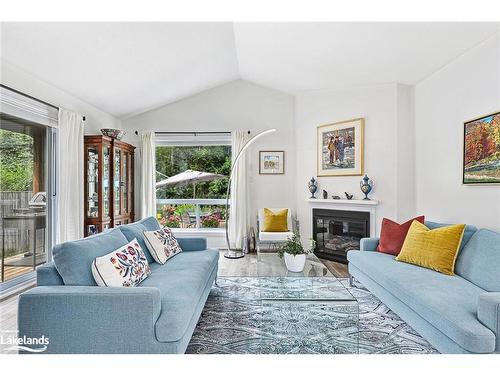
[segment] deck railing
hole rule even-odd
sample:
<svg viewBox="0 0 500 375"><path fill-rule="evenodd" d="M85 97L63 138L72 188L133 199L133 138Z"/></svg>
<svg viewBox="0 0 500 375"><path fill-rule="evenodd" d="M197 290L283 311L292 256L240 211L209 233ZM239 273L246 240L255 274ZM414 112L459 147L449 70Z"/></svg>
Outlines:
<svg viewBox="0 0 500 375"><path fill-rule="evenodd" d="M157 199L157 218L161 223L170 227L190 229L216 229L224 228L226 224L226 211L225 207L226 199Z"/></svg>
<svg viewBox="0 0 500 375"><path fill-rule="evenodd" d="M3 245L5 245L5 251L27 248L29 243L29 238L27 232L16 232L11 231L5 232L5 239L2 238L3 234L3 221L1 218L13 215L15 209L23 208L27 208L29 201L34 194L30 191L0 191L0 250Z"/></svg>

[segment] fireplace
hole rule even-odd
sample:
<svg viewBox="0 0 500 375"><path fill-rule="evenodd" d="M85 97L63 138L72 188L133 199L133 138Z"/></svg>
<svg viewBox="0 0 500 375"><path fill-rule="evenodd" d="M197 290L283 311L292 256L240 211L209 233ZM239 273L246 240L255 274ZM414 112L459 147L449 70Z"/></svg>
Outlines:
<svg viewBox="0 0 500 375"><path fill-rule="evenodd" d="M360 239L366 237L370 236L370 212L350 211L326 209L313 209L313 238L317 244L315 254L317 257L344 263L347 263L347 251L354 249L359 250Z"/></svg>

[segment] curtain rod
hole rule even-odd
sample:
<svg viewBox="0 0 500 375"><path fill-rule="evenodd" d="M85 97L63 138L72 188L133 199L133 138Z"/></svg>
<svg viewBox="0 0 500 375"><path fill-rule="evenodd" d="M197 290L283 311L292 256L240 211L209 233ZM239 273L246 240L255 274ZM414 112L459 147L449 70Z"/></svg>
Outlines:
<svg viewBox="0 0 500 375"><path fill-rule="evenodd" d="M0 87L2 87L21 95L31 99L38 102L46 105L55 109L59 110L59 107L47 102L27 94L3 84L0 84ZM86 119L85 115L84 117L83 115L83 121L87 120Z"/></svg>
<svg viewBox="0 0 500 375"><path fill-rule="evenodd" d="M184 131L186 132L180 131L158 131L153 133L158 134L171 134L173 135L178 134L182 135L185 134L189 135L190 134L195 136L199 134L231 134L231 132L225 131L226 132L220 131L212 131L214 132L206 131ZM136 129L135 133L137 136L139 134L137 130ZM248 130L248 134L251 134L250 130Z"/></svg>

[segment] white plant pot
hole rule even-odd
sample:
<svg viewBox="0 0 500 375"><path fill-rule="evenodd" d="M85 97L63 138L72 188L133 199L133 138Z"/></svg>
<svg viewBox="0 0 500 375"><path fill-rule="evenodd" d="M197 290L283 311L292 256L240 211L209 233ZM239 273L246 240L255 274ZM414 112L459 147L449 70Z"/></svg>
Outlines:
<svg viewBox="0 0 500 375"><path fill-rule="evenodd" d="M304 268L306 259L306 254L292 255L285 252L284 254L284 258L287 269L291 272L302 272Z"/></svg>

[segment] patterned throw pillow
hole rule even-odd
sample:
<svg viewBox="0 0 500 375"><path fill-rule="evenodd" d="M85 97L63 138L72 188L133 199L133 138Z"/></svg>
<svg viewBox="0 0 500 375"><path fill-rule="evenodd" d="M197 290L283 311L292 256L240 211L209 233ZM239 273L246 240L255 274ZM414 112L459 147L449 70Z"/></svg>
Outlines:
<svg viewBox="0 0 500 375"><path fill-rule="evenodd" d="M135 238L131 242L104 256L95 258L92 264L92 273L95 280L99 286L121 287L133 287L139 284L151 274L150 268L144 252Z"/></svg>
<svg viewBox="0 0 500 375"><path fill-rule="evenodd" d="M160 230L150 231L144 231L145 242L151 254L157 263L164 264L169 259L182 251L182 250L177 241L170 228L166 227Z"/></svg>

